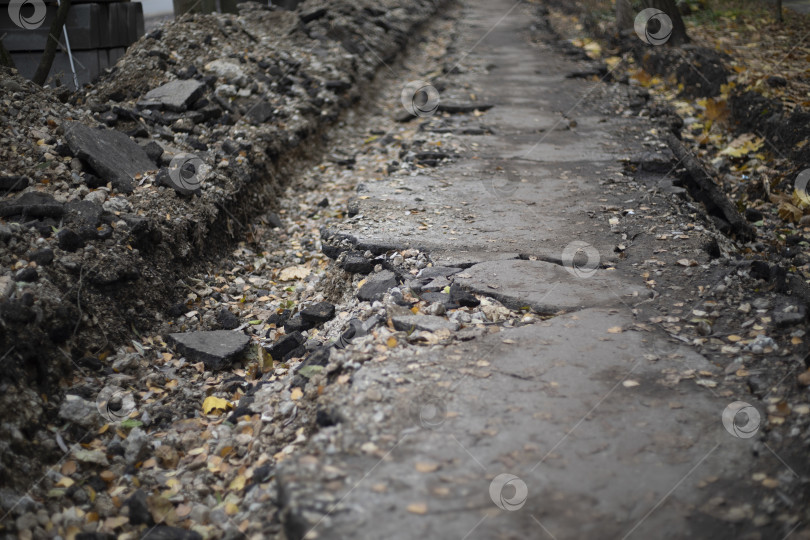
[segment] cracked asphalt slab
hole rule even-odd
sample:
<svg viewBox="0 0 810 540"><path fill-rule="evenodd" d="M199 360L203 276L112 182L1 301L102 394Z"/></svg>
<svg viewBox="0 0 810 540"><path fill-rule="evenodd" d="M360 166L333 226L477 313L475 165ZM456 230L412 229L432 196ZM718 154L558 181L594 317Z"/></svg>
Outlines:
<svg viewBox="0 0 810 540"><path fill-rule="evenodd" d="M363 182L350 206L351 219L322 231L327 244L379 254L413 247L428 253L434 264L464 268L447 278L476 294L497 299L509 309L537 312L545 318L516 328L492 327L472 340L410 350L402 362L368 363L354 373L351 387L328 388L320 399L346 418L339 428L326 428L296 456L279 464L278 479L287 536L310 538L743 538L782 537L796 529L792 522L770 521L755 513L757 488L750 479L763 459L780 468L777 454L761 456L753 440L760 413L745 402L734 406L740 388L717 388L720 369L687 345L674 341L646 318L659 297L628 262L622 239L642 258L661 252L651 234L630 242L605 211L639 204L606 186L625 183L623 161L657 144L644 135L651 127L648 120L616 112L605 84L566 78L578 66L541 38L551 38L536 26L535 8L510 2L465 2L457 26L465 70L445 76L455 100L463 93L495 107L479 115L489 134L458 134L436 146L458 150L437 167ZM650 180L665 187L642 199L654 206L668 196L665 173ZM701 260L699 242L711 235L697 233L690 243Z"/></svg>

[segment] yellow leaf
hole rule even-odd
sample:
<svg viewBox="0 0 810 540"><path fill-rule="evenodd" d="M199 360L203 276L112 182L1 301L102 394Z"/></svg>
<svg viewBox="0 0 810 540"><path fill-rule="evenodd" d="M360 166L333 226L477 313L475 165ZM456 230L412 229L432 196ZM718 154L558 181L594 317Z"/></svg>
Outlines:
<svg viewBox="0 0 810 540"><path fill-rule="evenodd" d="M737 335L729 335L727 339L732 342L737 342L742 340L742 337Z"/></svg>
<svg viewBox="0 0 810 540"><path fill-rule="evenodd" d="M407 506L407 511L411 513L422 515L426 514L428 509L426 503L412 503Z"/></svg>
<svg viewBox="0 0 810 540"><path fill-rule="evenodd" d="M63 487L68 488L74 484L75 482L70 478L66 476L63 476L55 485L58 487Z"/></svg>
<svg viewBox="0 0 810 540"><path fill-rule="evenodd" d="M227 515L232 516L238 513L239 509L237 505L231 502L229 502L225 504L225 510Z"/></svg>
<svg viewBox="0 0 810 540"><path fill-rule="evenodd" d="M757 137L753 134L747 133L739 136L730 143L725 149L720 152L721 155L729 155L727 156L738 158L746 156L750 153L757 151L761 147L765 140Z"/></svg>
<svg viewBox="0 0 810 540"><path fill-rule="evenodd" d="M398 343L396 338L392 336L387 339L386 344L389 348L393 348L396 347L397 343Z"/></svg>
<svg viewBox="0 0 810 540"><path fill-rule="evenodd" d="M203 403L203 412L205 415L214 414L216 410L216 414L220 414L230 408L231 404L227 400L213 396L208 396Z"/></svg>
<svg viewBox="0 0 810 540"><path fill-rule="evenodd" d="M790 203L784 202L778 207L778 213L780 217L786 221L791 222L798 222L802 218L803 212L797 207Z"/></svg>
<svg viewBox="0 0 810 540"><path fill-rule="evenodd" d="M291 393L291 400L296 401L298 400L303 396L303 392L301 388L297 387L294 387Z"/></svg>
<svg viewBox="0 0 810 540"><path fill-rule="evenodd" d="M239 475L230 483L229 488L231 490L241 491L245 487L246 479L244 475Z"/></svg>
<svg viewBox="0 0 810 540"><path fill-rule="evenodd" d="M282 270L279 276L279 280L284 281L292 281L298 279L303 279L307 277L311 272L310 268L303 266L297 266L295 267L289 267Z"/></svg>
<svg viewBox="0 0 810 540"><path fill-rule="evenodd" d="M439 467L438 463L428 462L418 462L414 465L417 472L424 473L428 473L435 472Z"/></svg>
<svg viewBox="0 0 810 540"><path fill-rule="evenodd" d="M623 330L621 326L614 326L616 327L612 327L607 330L608 333L615 334L621 333Z"/></svg>

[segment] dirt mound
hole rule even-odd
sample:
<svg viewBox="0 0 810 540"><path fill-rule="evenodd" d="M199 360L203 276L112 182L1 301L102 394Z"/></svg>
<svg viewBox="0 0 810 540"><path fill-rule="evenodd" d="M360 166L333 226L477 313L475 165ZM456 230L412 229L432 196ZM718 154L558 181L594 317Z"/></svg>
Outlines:
<svg viewBox="0 0 810 540"><path fill-rule="evenodd" d="M415 28L440 7L428 0L306 3L296 12L282 12L248 1L239 15L190 15L143 36L99 83L71 96L62 89L43 90L8 70L0 70L0 120L5 128L0 149L0 186L5 187L0 208L0 258L4 268L0 281L0 334L2 403L8 411L0 425L0 483L22 489L41 472L33 454L45 462L62 453L47 426L63 423L56 417L62 388L96 372L114 370L105 360L114 347L155 326L173 304L187 293L180 278L190 269L228 248L248 218L272 208L289 169L319 145L318 135L363 95L363 86L383 63L397 54Z"/></svg>

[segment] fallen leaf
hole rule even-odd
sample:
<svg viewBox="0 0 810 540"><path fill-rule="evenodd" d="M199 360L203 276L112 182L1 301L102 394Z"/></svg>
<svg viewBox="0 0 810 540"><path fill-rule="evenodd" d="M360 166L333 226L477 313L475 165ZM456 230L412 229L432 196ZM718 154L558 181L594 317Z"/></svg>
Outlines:
<svg viewBox="0 0 810 540"><path fill-rule="evenodd" d="M438 463L428 462L418 462L414 465L417 472L424 473L428 473L435 472L439 467Z"/></svg>
<svg viewBox="0 0 810 540"><path fill-rule="evenodd" d="M303 392L301 388L297 387L295 387L291 392L291 400L296 401L300 399L303 395Z"/></svg>
<svg viewBox="0 0 810 540"><path fill-rule="evenodd" d="M243 475L238 475L229 485L230 490L240 491L245 488L246 481L246 477Z"/></svg>
<svg viewBox="0 0 810 540"><path fill-rule="evenodd" d="M626 380L622 382L622 385L627 388L635 387L640 385L641 384L637 381L633 380Z"/></svg>
<svg viewBox="0 0 810 540"><path fill-rule="evenodd" d="M408 512L416 514L423 515L427 513L428 508L425 503L410 503L406 508Z"/></svg>
<svg viewBox="0 0 810 540"><path fill-rule="evenodd" d="M227 400L213 396L208 396L204 401L202 406L204 415L212 414L217 410L216 414L220 414L230 408L231 404Z"/></svg>
<svg viewBox="0 0 810 540"><path fill-rule="evenodd" d="M621 326L614 326L616 327L612 327L607 330L608 333L615 334L622 333L623 329Z"/></svg>
<svg viewBox="0 0 810 540"><path fill-rule="evenodd" d="M295 267L289 267L284 269L280 272L279 279L281 281L291 281L299 279L303 279L307 277L311 272L310 268L303 266L297 266Z"/></svg>

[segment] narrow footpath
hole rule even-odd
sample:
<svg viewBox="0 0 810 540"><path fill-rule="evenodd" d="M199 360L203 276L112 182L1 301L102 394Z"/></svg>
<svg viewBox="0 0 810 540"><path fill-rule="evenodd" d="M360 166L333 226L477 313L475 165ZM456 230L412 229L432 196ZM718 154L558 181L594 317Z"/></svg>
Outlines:
<svg viewBox="0 0 810 540"><path fill-rule="evenodd" d="M332 254L345 250L385 257L412 248L428 254L435 268L402 285L434 301L457 286L526 314L513 328L497 324L497 307L485 330L458 336L453 330L464 316L452 314L447 328L426 328L436 321L412 319L412 330L433 330L424 346L391 352L386 361L368 361L354 373L351 385L330 385L320 397L343 422L324 429L294 457L279 464L279 487L288 536L312 538L781 538L796 527L760 514L752 480L765 462L782 469L774 455L754 456L758 411L731 422L748 392L723 380L723 372L689 346L669 337L659 325L672 305L697 307L717 282L698 287L691 273L675 262L685 256L704 266L711 263L701 245L719 236L678 209L677 193L665 171L625 177L623 163L645 152L653 162L661 147L648 118L640 118L634 88L565 77L582 66L562 52L537 16L537 7L511 1L466 1L457 25L456 62L420 68L441 93L438 115L412 120L419 128L407 135L392 121L382 128L403 138L412 151L446 153L451 162L405 174L367 175L350 205L352 218L323 232ZM392 300L386 306L388 317L410 313ZM662 236L679 239L675 246L661 242ZM468 114L441 114L464 109Z"/></svg>

